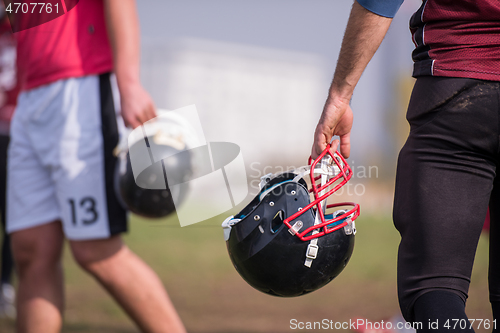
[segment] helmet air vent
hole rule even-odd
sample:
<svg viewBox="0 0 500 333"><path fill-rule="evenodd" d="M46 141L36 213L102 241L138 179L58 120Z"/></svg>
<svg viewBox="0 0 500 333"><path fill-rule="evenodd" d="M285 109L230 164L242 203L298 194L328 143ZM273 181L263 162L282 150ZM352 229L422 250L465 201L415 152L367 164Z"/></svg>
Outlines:
<svg viewBox="0 0 500 333"><path fill-rule="evenodd" d="M281 210L276 213L271 222L271 231L272 233L276 233L283 224L284 216L284 212L285 211Z"/></svg>

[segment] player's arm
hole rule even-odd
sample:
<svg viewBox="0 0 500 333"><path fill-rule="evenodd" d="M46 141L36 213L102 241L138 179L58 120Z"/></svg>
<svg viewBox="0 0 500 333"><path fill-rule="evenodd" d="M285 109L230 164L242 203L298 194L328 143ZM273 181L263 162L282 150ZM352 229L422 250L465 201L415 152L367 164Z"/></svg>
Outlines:
<svg viewBox="0 0 500 333"><path fill-rule="evenodd" d="M354 2L344 36L334 76L323 111L315 131L311 155L314 159L324 150L333 136L338 135L340 139L340 152L345 158L350 156L350 135L353 118L352 111L349 105L353 92L364 70L380 45L392 21L392 17L398 10L403 0L389 0L385 1L375 0L359 0ZM335 151L338 142L331 146Z"/></svg>
<svg viewBox="0 0 500 333"><path fill-rule="evenodd" d="M121 111L126 125L134 128L140 125L146 121L156 116L155 107L149 94L145 91L140 82L139 71L140 54L139 33L139 23L137 15L136 4L136 0L104 0L107 27L110 40L113 51L114 65L115 72L121 97Z"/></svg>

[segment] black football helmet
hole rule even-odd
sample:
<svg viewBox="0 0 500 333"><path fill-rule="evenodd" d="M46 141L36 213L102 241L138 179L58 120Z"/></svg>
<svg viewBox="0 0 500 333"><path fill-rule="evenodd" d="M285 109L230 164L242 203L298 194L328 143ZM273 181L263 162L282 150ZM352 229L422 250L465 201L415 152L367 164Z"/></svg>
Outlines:
<svg viewBox="0 0 500 333"><path fill-rule="evenodd" d="M346 202L327 205L325 200L344 185L352 177L352 171L343 157L339 153L332 154L329 147L314 161L309 160L309 166L292 171L262 177L260 193L238 214L230 217L223 222L224 234L230 258L235 268L245 281L258 290L271 295L286 297L300 296L321 288L335 278L346 266L352 254L356 230L354 221L359 215L359 204ZM305 179L309 178L310 190Z"/></svg>
<svg viewBox="0 0 500 333"><path fill-rule="evenodd" d="M185 135L188 130L174 113L163 112L153 123L149 122L138 128L128 138L128 145L122 142L116 153L118 157L115 174L115 191L124 208L140 216L150 218L162 218L174 212L175 208L174 202L178 204L186 197L189 189L189 179L193 171L192 155L186 142ZM134 175L131 158L135 158L136 168L138 174ZM169 183L177 185L175 193L169 187ZM148 130L142 129L149 124Z"/></svg>

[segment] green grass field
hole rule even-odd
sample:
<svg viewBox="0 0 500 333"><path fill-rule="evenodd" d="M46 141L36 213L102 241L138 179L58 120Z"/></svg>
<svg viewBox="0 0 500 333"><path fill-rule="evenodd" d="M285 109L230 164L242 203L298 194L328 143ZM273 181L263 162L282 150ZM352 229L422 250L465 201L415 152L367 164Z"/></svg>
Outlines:
<svg viewBox="0 0 500 333"><path fill-rule="evenodd" d="M297 298L285 299L265 295L253 289L243 281L232 266L227 254L220 224L225 216L192 226L180 228L175 217L159 222L154 222L132 218L130 231L126 238L128 245L157 271L164 283L189 332L208 333L299 332L290 328L290 320L295 319L302 322L328 320L342 322L354 318L367 318L373 321L387 320L399 311L396 293L396 254L399 236L393 227L389 215L376 218L365 213L357 220L356 246L350 262L343 273L327 286L311 294ZM126 333L138 331L133 324L94 280L82 272L74 263L68 251L64 253L67 303L65 317L64 332L97 332ZM483 236L479 244L467 308L469 318L491 319L487 291L487 239ZM0 320L0 333L14 332L12 320Z"/></svg>

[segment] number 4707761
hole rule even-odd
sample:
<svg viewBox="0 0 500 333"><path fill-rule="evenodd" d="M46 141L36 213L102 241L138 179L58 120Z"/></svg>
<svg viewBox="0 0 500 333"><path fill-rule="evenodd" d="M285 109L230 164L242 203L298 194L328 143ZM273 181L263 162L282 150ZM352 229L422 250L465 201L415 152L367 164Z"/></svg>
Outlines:
<svg viewBox="0 0 500 333"><path fill-rule="evenodd" d="M448 319L443 326L448 329L462 329L462 330L467 328L472 329L476 328L479 329L485 329L487 330L492 329L496 329L496 320L482 319L468 319L468 321L465 319Z"/></svg>
<svg viewBox="0 0 500 333"><path fill-rule="evenodd" d="M58 2L54 5L51 3L38 3L35 2L31 3L9 3L5 10L9 13L16 13L14 14L22 13L26 14L31 12L32 14L37 13L41 14L43 13L47 13L49 14L53 12L58 13Z"/></svg>

